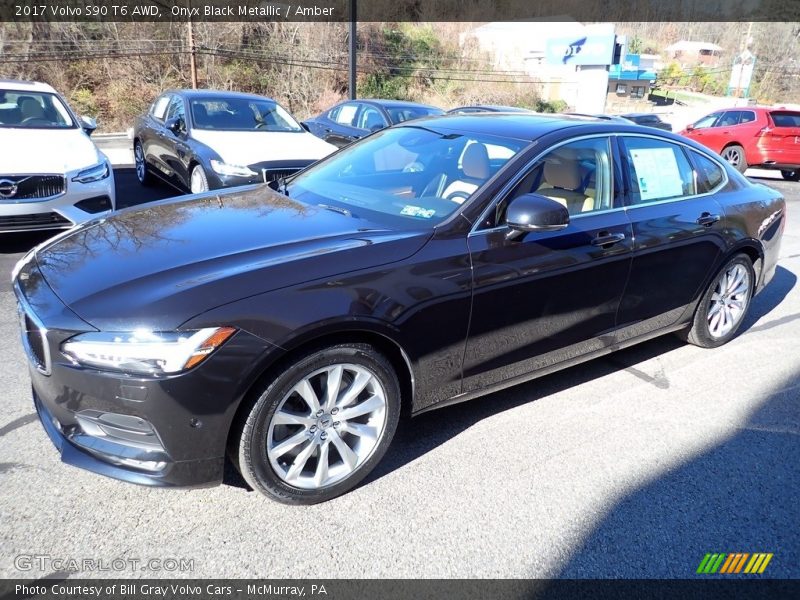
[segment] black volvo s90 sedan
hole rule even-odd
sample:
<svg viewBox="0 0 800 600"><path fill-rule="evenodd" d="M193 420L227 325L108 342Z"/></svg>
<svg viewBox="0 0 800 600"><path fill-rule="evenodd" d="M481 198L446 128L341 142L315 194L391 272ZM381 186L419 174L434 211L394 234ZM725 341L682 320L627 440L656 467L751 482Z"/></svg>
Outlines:
<svg viewBox="0 0 800 600"><path fill-rule="evenodd" d="M720 346L737 334L752 299L773 277L785 222L785 201L777 191L752 183L700 145L669 133L598 119L561 116L486 114L423 119L384 130L314 165L276 189L263 185L131 208L74 229L31 251L15 268L14 285L38 414L65 462L120 479L154 486L199 486L220 483L226 451L252 488L286 503L315 503L340 495L359 483L385 454L400 417L474 398L672 331L702 347Z"/></svg>

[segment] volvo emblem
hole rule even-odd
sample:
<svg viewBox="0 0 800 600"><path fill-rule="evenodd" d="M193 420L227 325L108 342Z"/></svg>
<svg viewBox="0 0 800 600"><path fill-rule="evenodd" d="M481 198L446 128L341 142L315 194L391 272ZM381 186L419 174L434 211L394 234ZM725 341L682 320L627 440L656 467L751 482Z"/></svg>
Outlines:
<svg viewBox="0 0 800 600"><path fill-rule="evenodd" d="M18 187L17 183L11 180L7 179L0 179L0 198L10 198L14 197L17 193Z"/></svg>

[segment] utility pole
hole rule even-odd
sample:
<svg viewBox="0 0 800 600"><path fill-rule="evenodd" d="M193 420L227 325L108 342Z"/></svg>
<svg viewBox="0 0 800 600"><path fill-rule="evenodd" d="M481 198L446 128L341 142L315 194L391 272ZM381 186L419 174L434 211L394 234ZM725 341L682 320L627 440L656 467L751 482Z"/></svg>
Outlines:
<svg viewBox="0 0 800 600"><path fill-rule="evenodd" d="M196 48L193 28L193 24L191 16L191 0L187 0L187 7L189 8L187 24L188 32L188 38L190 53L190 70L192 86L192 89L197 89L198 85L196 57Z"/></svg>
<svg viewBox="0 0 800 600"><path fill-rule="evenodd" d="M349 0L350 17L349 30L349 98L354 101L357 96L357 57L356 53L357 31L357 4L356 0Z"/></svg>

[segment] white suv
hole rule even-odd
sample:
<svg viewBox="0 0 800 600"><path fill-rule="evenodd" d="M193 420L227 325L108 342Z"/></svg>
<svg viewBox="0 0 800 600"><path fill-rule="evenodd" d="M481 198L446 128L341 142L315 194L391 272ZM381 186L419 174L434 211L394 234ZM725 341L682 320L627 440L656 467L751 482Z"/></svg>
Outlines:
<svg viewBox="0 0 800 600"><path fill-rule="evenodd" d="M0 233L36 230L65 229L115 210L115 191L113 171L110 163L89 138L96 125L93 120L85 117L79 119L59 94L48 84L0 79L0 149L0 219Z"/></svg>

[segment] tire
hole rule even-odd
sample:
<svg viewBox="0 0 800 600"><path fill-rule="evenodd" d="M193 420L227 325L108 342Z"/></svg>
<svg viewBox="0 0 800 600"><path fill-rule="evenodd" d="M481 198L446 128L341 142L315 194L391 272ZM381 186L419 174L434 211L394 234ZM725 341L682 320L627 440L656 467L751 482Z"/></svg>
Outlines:
<svg viewBox="0 0 800 600"><path fill-rule="evenodd" d="M151 186L154 182L154 177L150 172L146 162L144 152L141 143L137 140L134 144L134 152L135 170L137 179L142 186Z"/></svg>
<svg viewBox="0 0 800 600"><path fill-rule="evenodd" d="M781 170L781 174L783 178L788 181L800 181L800 169L795 169L793 170Z"/></svg>
<svg viewBox="0 0 800 600"><path fill-rule="evenodd" d="M209 186L206 174L202 166L198 164L196 164L191 171L190 178L190 190L193 194L205 192L209 190Z"/></svg>
<svg viewBox="0 0 800 600"><path fill-rule="evenodd" d="M748 166L744 150L740 145L732 144L722 150L721 155L725 160L740 172L743 173L747 170Z"/></svg>
<svg viewBox="0 0 800 600"><path fill-rule="evenodd" d="M715 276L698 304L690 329L681 336L691 344L705 348L712 348L720 346L733 339L745 318L751 302L755 285L755 273L750 258L743 254L737 254L726 263ZM729 303L720 309L721 303L717 301L722 292Z"/></svg>
<svg viewBox="0 0 800 600"><path fill-rule="evenodd" d="M252 488L270 498L288 504L313 504L329 500L347 492L360 483L383 457L396 431L401 407L400 386L390 361L367 344L349 343L314 351L300 357L261 390L243 421L237 447L232 448L241 475Z"/></svg>

